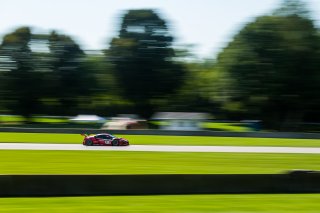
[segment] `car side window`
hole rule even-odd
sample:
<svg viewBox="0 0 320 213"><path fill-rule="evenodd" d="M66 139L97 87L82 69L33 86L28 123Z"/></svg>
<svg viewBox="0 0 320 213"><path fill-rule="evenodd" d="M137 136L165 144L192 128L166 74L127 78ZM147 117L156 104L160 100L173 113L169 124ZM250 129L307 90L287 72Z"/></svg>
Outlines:
<svg viewBox="0 0 320 213"><path fill-rule="evenodd" d="M105 135L97 135L96 138L103 139L107 139Z"/></svg>

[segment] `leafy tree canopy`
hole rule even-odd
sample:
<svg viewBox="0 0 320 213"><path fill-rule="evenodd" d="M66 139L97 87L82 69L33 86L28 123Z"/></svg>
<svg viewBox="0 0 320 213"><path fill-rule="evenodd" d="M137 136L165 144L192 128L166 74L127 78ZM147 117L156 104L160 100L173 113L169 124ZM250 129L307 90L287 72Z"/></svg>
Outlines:
<svg viewBox="0 0 320 213"><path fill-rule="evenodd" d="M242 110L256 117L272 120L273 126L280 125L289 121L301 121L306 115L308 111L312 111L316 103L319 107L319 95L314 91L319 91L320 82L318 69L319 65L319 38L318 31L311 20L298 15L280 16L275 15L259 17L253 22L246 25L234 38L218 57L217 68L225 75L223 79L227 86L227 93L231 102L239 102L238 111Z"/></svg>
<svg viewBox="0 0 320 213"><path fill-rule="evenodd" d="M152 112L151 100L164 97L172 92L179 87L183 79L184 72L181 66L173 62L174 52L172 45L173 37L169 35L169 30L165 21L153 10L130 10L123 16L118 38L114 38L111 42L111 46L108 55L111 61L114 65L115 75L118 81L119 85L123 90L124 96L135 103L139 111L147 116Z"/></svg>

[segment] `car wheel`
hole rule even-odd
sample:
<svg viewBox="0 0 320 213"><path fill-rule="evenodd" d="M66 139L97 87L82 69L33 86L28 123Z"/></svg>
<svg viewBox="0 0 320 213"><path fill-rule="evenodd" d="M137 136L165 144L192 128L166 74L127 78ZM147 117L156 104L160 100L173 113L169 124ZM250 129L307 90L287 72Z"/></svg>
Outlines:
<svg viewBox="0 0 320 213"><path fill-rule="evenodd" d="M90 140L86 140L86 145L88 146L92 146L93 144L94 143Z"/></svg>
<svg viewBox="0 0 320 213"><path fill-rule="evenodd" d="M118 146L119 145L119 141L116 139L117 140L113 140L112 143L113 146Z"/></svg>

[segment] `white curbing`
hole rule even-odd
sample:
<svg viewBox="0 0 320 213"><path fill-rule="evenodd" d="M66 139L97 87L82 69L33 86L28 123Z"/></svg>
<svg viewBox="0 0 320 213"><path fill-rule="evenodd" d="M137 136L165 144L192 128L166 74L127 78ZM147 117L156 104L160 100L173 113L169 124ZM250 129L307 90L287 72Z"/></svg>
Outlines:
<svg viewBox="0 0 320 213"><path fill-rule="evenodd" d="M320 148L308 147L265 147L243 146L185 146L163 145L134 145L117 147L107 146L84 146L81 144L52 144L30 143L0 143L0 150L71 150L78 151L76 150L89 151L135 151L158 152L211 152L234 153L280 153L315 154L320 154Z"/></svg>

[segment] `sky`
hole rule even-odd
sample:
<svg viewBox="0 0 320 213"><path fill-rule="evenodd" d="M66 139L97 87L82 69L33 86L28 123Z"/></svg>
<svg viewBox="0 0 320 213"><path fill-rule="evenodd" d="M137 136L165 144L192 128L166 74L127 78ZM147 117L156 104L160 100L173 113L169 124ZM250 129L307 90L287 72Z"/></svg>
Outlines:
<svg viewBox="0 0 320 213"><path fill-rule="evenodd" d="M46 33L53 29L71 36L86 50L97 50L107 48L112 37L116 36L121 20L120 18L127 9L157 9L161 17L166 20L170 28L170 32L174 36L176 45L189 45L193 53L201 58L213 58L232 38L246 23L253 21L255 17L267 14L279 6L282 0L1 0L0 25L0 39L7 33L12 31L21 26L32 26L35 33ZM320 20L320 0L306 0L316 22Z"/></svg>

